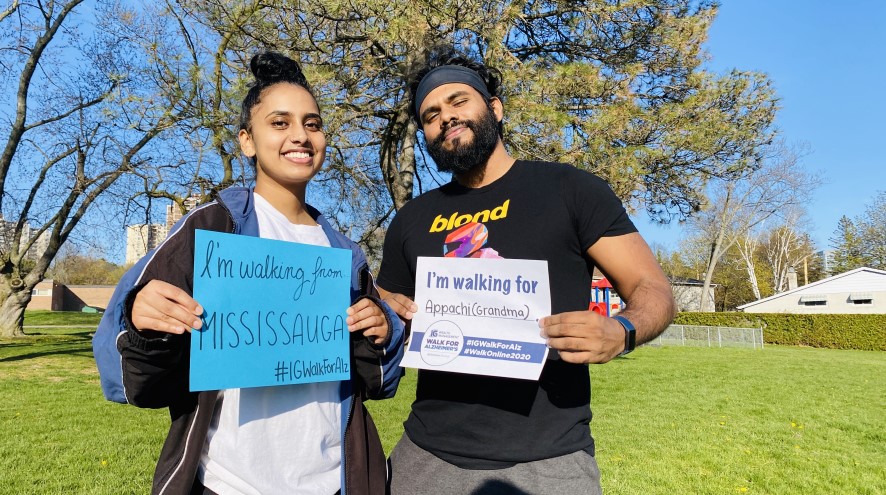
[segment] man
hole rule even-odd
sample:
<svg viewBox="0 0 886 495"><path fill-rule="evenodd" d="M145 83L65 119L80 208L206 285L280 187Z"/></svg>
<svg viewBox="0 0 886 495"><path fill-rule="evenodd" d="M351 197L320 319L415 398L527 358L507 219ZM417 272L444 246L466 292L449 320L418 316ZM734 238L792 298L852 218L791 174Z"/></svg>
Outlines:
<svg viewBox="0 0 886 495"><path fill-rule="evenodd" d="M538 381L419 370L416 399L405 425L405 434L391 454L392 494L571 493L601 493L589 424L591 417L588 363L604 363L657 336L674 318L675 305L667 279L610 188L599 178L569 165L516 160L507 153L501 138L502 107L497 71L453 53L436 55L411 84L413 108L429 152L441 171L451 172L454 180L409 202L395 217L387 234L378 283L386 300L407 321L417 309L412 300L417 256L497 257L548 261L553 315L539 320L540 331L552 350ZM587 311L593 266L605 273L627 305L616 320ZM624 418L627 429L638 418Z"/></svg>

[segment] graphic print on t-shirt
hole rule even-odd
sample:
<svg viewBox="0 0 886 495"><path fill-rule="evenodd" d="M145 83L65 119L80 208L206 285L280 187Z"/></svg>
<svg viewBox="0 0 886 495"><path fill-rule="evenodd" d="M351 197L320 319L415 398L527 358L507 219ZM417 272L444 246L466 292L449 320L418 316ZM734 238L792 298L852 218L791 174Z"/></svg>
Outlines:
<svg viewBox="0 0 886 495"><path fill-rule="evenodd" d="M488 229L484 224L480 223L471 222L464 225L448 235L445 239L443 250L444 257L471 258L502 258L495 249L482 247L488 242Z"/></svg>
<svg viewBox="0 0 886 495"><path fill-rule="evenodd" d="M460 214L456 211L447 218L440 214L433 221L430 232L439 232L455 228L455 230L447 235L444 242L443 251L444 257L468 258L502 258L494 248L484 246L488 243L489 233L488 229L481 221L489 221L501 219L506 217L510 200L506 200L503 204L495 208L481 211L474 214Z"/></svg>

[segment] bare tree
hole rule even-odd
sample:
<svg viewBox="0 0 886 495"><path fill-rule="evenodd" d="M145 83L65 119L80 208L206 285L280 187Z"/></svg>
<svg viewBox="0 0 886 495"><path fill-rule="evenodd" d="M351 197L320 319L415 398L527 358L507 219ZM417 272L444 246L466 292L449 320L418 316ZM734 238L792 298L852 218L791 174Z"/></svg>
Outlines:
<svg viewBox="0 0 886 495"><path fill-rule="evenodd" d="M784 216L781 224L767 233L764 248L765 257L771 271L772 288L775 294L789 289L788 284L788 274L791 269L798 270L814 253L814 246L807 234L803 233L804 229L803 212L797 209ZM808 274L808 270L804 270L804 274Z"/></svg>
<svg viewBox="0 0 886 495"><path fill-rule="evenodd" d="M750 231L771 217L787 214L791 208L804 202L820 182L819 177L804 170L799 160L799 151L780 144L770 149L770 154L760 168L746 172L741 179L713 182L709 202L699 215L690 219L689 226L706 240L709 250L708 260L704 276L704 284L700 299L700 306L704 312L714 309L708 305L709 293L715 269L722 256Z"/></svg>
<svg viewBox="0 0 886 495"><path fill-rule="evenodd" d="M805 263L814 253L814 247L808 235L803 233L807 225L805 205L794 205L776 215L778 222L766 229L762 228L768 223L762 223L758 228L749 230L734 244L745 265L749 282L756 300L763 297L758 278L757 261L762 260L762 269L770 271L766 296L787 290L788 273L791 268L797 269L801 263Z"/></svg>
<svg viewBox="0 0 886 495"><path fill-rule="evenodd" d="M19 5L15 13L0 20L6 43L15 49L5 53L4 69L17 75L18 85L9 85L15 96L8 119L12 122L0 161L0 206L5 240L0 248L0 336L20 336L24 312L33 288L40 282L55 256L92 205L115 187L121 178L133 173L145 174L164 153L153 142L182 120L189 106L181 104L180 94L151 84L152 65L131 63L151 58L125 38L112 36L116 29L125 24L137 25L141 20L131 11L99 2L91 5L93 16L114 24L97 26L92 34L77 29L91 13L77 15L76 10L87 10L82 0Z"/></svg>

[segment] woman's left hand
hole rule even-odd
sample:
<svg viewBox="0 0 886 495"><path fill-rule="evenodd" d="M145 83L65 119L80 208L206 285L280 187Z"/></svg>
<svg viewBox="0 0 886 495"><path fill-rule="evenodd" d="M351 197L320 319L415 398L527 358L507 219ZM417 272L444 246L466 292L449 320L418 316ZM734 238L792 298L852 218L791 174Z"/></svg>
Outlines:
<svg viewBox="0 0 886 495"><path fill-rule="evenodd" d="M389 330L387 322L383 311L375 302L365 297L347 309L347 317L346 321L349 332L362 332L363 336L369 339L372 343L377 345L383 343L387 337Z"/></svg>

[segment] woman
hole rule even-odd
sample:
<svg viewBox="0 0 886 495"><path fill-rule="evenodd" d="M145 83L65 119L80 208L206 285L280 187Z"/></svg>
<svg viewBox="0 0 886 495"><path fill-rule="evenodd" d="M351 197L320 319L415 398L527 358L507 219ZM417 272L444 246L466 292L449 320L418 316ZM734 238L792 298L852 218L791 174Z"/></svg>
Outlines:
<svg viewBox="0 0 886 495"><path fill-rule="evenodd" d="M120 304L122 317L105 316L117 329L126 402L142 407L169 407L172 423L155 472L152 493L282 493L343 494L384 493L386 470L383 450L362 398L392 397L400 376L398 365L402 352L403 327L398 318L378 298L362 250L331 227L321 214L305 202L306 188L324 162L326 143L319 108L298 63L278 53L262 53L252 58L249 68L256 79L242 103L239 137L241 149L256 167L255 189L231 188L221 192L216 200L191 211L176 226L161 246L136 265L118 289L109 307ZM352 351L352 379L348 381L204 392L188 392L190 328L201 328L202 306L191 297L194 233L197 228L353 250L351 304L346 313Z"/></svg>

